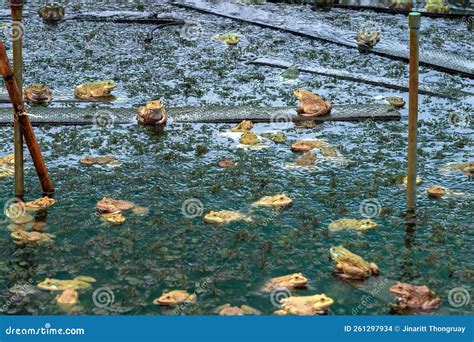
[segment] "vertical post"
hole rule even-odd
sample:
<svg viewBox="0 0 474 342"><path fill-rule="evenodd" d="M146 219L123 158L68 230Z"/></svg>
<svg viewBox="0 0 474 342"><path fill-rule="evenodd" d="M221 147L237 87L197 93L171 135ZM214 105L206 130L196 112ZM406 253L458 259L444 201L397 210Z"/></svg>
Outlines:
<svg viewBox="0 0 474 342"><path fill-rule="evenodd" d="M409 106L408 129L408 153L407 176L407 213L413 215L415 214L416 206L416 179L417 169L416 165L417 161L417 135L418 113L418 89L419 67L419 43L420 13L416 12L411 12L409 15L410 39L409 81Z"/></svg>
<svg viewBox="0 0 474 342"><path fill-rule="evenodd" d="M13 66L17 85L22 97L22 79L23 69L22 46L22 42L23 28L22 24L23 8L23 0L10 0L12 17L12 28L13 62ZM18 120L14 120L14 139L15 173L14 178L15 196L22 199L24 195L24 166L23 143L23 139L21 129L21 125Z"/></svg>

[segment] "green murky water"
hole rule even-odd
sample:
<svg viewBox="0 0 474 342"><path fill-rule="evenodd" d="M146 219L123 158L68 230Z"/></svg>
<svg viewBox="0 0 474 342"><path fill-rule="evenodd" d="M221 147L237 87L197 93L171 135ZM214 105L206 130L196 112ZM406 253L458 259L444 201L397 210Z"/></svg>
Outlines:
<svg viewBox="0 0 474 342"><path fill-rule="evenodd" d="M472 122L448 120L451 112L464 119L472 115L472 97L450 100L421 96L420 103L419 148L419 175L425 180L418 190L419 222L415 230L405 228L403 214L405 190L400 181L405 171L406 135L406 108L401 122L373 123L329 123L310 129L258 124L254 131L284 130L290 140L280 146L264 140L267 148L259 150L242 149L227 125L183 125L171 123L163 134L135 125L96 127L44 127L35 129L56 187L56 205L36 219L47 222L48 232L56 235L54 245L19 248L14 245L4 222L0 234L0 307L2 314L62 314L54 300L55 294L39 292L15 303L7 290L14 285L35 284L47 277L68 279L81 274L97 278L93 288L80 293L81 314L173 314L177 312L154 306L151 302L165 290L180 289L199 292L197 303L183 308L183 314L210 314L220 304L250 305L269 315L276 309L268 296L258 291L268 278L301 271L311 280L309 289L296 294L324 293L334 299L332 314L386 314L393 299L387 290L396 280L427 285L444 300L435 314L470 314L473 308L469 304L458 308L448 303L448 292L460 286L470 291L473 278L473 180L460 172L446 172L443 165L473 160ZM395 91L303 73L297 82L287 83L280 78L281 70L246 65L247 61L258 56L272 56L291 61L302 62L396 78L407 77L407 64L285 34L174 8L156 6L171 15L197 20L203 25L202 35L195 41L183 41L177 28L166 28L147 46L142 39L154 26L67 22L48 28L35 18L26 20L25 83L44 81L57 93L70 95L76 83L105 78L118 82L116 107L135 107L152 98L160 98L169 106L215 103L228 105L249 104L259 106L296 105L290 91L300 85L316 91L334 103L375 103L380 95L408 96ZM363 283L348 283L332 276L333 263L329 258L329 247L341 244L379 266L383 275ZM268 10L316 16L328 21L361 23L368 17L380 23L388 39L407 41L405 17L341 11L313 14L292 6L266 5ZM456 22L424 19L425 44L473 56L467 29ZM324 138L339 151L344 160L320 156L314 170L288 167L297 157L289 148L292 141L303 138ZM150 209L146 217L126 213L127 221L121 226L104 225L95 214L95 203L105 195L127 200ZM229 209L253 215L254 224L236 223L222 228L204 224L201 216L191 218L183 216L183 203L191 198L201 201L203 211ZM340 217L361 218L360 205L366 199L375 199L382 208L374 219L380 227L361 236L352 232L328 233L327 225ZM422 68L420 78L442 86L473 91L473 81ZM264 209L251 209L251 203L263 196L284 192L294 199L293 208L280 212ZM118 168L80 166L78 160L88 154L115 155L123 164ZM233 47L210 41L212 35L231 31L243 35L240 44ZM28 200L41 196L32 165L28 158L26 180ZM114 304L103 307L93 304L93 291L103 286L113 292ZM456 193L438 201L428 198L424 192L430 184L441 184ZM11 153L12 128L0 128L0 155ZM11 179L0 180L1 204L13 196ZM238 161L236 168L222 169L215 165L223 157ZM380 288L374 299L364 300L375 288Z"/></svg>

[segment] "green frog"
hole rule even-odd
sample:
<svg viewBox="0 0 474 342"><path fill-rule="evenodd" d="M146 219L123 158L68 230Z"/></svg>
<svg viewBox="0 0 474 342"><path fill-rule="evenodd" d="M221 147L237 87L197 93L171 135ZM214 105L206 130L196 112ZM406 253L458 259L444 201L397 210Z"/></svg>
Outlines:
<svg viewBox="0 0 474 342"><path fill-rule="evenodd" d="M65 10L64 7L56 3L50 3L52 4L47 4L39 8L38 13L38 14L44 21L48 23L52 23L57 22L63 19L65 14Z"/></svg>
<svg viewBox="0 0 474 342"><path fill-rule="evenodd" d="M260 142L258 138L254 132L250 131L245 131L240 140L240 143L244 145L252 145L250 146L258 145Z"/></svg>
<svg viewBox="0 0 474 342"><path fill-rule="evenodd" d="M106 80L107 81L90 82L79 85L75 88L75 94L77 98L88 100L96 98L106 98L112 96L111 91L117 87L117 85L114 81Z"/></svg>
<svg viewBox="0 0 474 342"><path fill-rule="evenodd" d="M78 276L71 280L62 280L47 278L43 281L38 284L37 283L37 287L42 290L49 291L63 291L67 289L72 289L79 290L86 289L90 288L92 283L96 282L96 279L88 276Z"/></svg>
<svg viewBox="0 0 474 342"><path fill-rule="evenodd" d="M372 275L378 275L380 271L376 264L367 262L361 257L351 252L342 246L330 247L330 254L332 258L336 263L335 272L338 275L342 278L347 279L353 279L362 280L371 276Z"/></svg>
<svg viewBox="0 0 474 342"><path fill-rule="evenodd" d="M380 33L372 31L362 30L361 30L357 33L356 38L356 42L360 49L361 48L366 49L370 49L374 47L380 40Z"/></svg>
<svg viewBox="0 0 474 342"><path fill-rule="evenodd" d="M50 88L43 84L32 84L24 89L23 94L24 100L31 104L49 104L52 100L52 94Z"/></svg>

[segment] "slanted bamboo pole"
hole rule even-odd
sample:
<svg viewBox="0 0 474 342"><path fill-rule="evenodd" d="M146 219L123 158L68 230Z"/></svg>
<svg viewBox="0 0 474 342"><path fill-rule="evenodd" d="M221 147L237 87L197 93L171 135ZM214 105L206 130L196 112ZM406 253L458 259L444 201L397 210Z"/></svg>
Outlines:
<svg viewBox="0 0 474 342"><path fill-rule="evenodd" d="M417 159L417 135L418 113L418 92L419 70L419 39L420 17L420 13L416 12L409 13L410 41L410 53L409 76L409 106L408 129L407 187L407 213L414 215L416 208L416 189Z"/></svg>
<svg viewBox="0 0 474 342"><path fill-rule="evenodd" d="M29 120L24 107L22 97L16 82L14 73L10 65L3 42L0 42L0 73L1 73L13 107L14 115L14 120L20 124L21 131L30 153L43 190L44 194L48 195L54 193L54 188L50 178L40 150L30 121Z"/></svg>
<svg viewBox="0 0 474 342"><path fill-rule="evenodd" d="M22 95L22 76L23 70L22 47L22 40L23 28L22 24L23 0L10 0L11 7L12 21L11 31L13 50L13 64L16 81L21 97ZM15 161L14 168L15 168L14 179L15 196L22 199L24 195L24 154L23 139L20 124L16 119L14 122L14 151Z"/></svg>

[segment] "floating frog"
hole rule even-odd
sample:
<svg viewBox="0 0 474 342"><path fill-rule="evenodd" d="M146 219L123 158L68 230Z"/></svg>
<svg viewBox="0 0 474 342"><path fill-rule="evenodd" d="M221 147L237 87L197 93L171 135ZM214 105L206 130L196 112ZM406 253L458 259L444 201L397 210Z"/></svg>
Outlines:
<svg viewBox="0 0 474 342"><path fill-rule="evenodd" d="M310 166L315 164L316 160L317 159L315 154L313 152L309 151L303 153L295 162L296 165L301 166Z"/></svg>
<svg viewBox="0 0 474 342"><path fill-rule="evenodd" d="M390 97L385 97L385 100L391 105L397 108L403 108L405 105L405 101L402 97L392 96L388 96Z"/></svg>
<svg viewBox="0 0 474 342"><path fill-rule="evenodd" d="M218 307L214 312L222 316L233 316L254 315L259 315L262 313L261 312L251 307L246 305L242 305L241 307L232 306L229 304L225 304L223 305Z"/></svg>
<svg viewBox="0 0 474 342"><path fill-rule="evenodd" d="M389 6L389 8L394 9L399 9L411 11L414 5L413 1L411 0L391 0Z"/></svg>
<svg viewBox="0 0 474 342"><path fill-rule="evenodd" d="M64 290L61 294L56 297L56 303L63 307L67 307L78 304L79 293L78 295L78 291L72 288L69 288Z"/></svg>
<svg viewBox="0 0 474 342"><path fill-rule="evenodd" d="M54 235L45 233L41 233L36 231L29 232L21 230L14 230L11 234L14 243L21 246L28 244L45 244L53 242Z"/></svg>
<svg viewBox="0 0 474 342"><path fill-rule="evenodd" d="M254 132L250 131L245 131L240 140L240 143L246 145L258 145L260 142L258 138Z"/></svg>
<svg viewBox="0 0 474 342"><path fill-rule="evenodd" d="M153 101L148 101L145 106L139 107L137 114L137 120L139 124L152 125L158 126L162 127L166 125L167 120L168 116L166 108L163 105L158 99Z"/></svg>
<svg viewBox="0 0 474 342"><path fill-rule="evenodd" d="M395 294L397 298L397 303L396 308L403 310L405 309L424 310L432 310L437 308L441 302L441 300L434 292L429 289L426 285L420 286L404 283L399 282L391 287L389 290L391 293Z"/></svg>
<svg viewBox="0 0 474 342"><path fill-rule="evenodd" d="M101 157L101 156L97 157L87 156L78 161L82 164L87 165L105 165L118 166L121 164L120 163L117 158L116 158L112 156L105 156Z"/></svg>
<svg viewBox="0 0 474 342"><path fill-rule="evenodd" d="M271 292L277 289L286 289L290 290L295 289L304 289L307 287L308 279L301 273L296 273L288 275L273 278L271 279L263 286L261 291L266 293Z"/></svg>
<svg viewBox="0 0 474 342"><path fill-rule="evenodd" d="M235 166L236 164L235 162L229 159L223 159L218 162L218 166L222 168L226 168Z"/></svg>
<svg viewBox="0 0 474 342"><path fill-rule="evenodd" d="M259 200L253 203L252 207L253 206L257 207L258 206L265 206L277 208L283 208L288 207L292 205L293 200L284 194L277 194L279 195L269 196L265 196L263 197Z"/></svg>
<svg viewBox="0 0 474 342"><path fill-rule="evenodd" d="M355 279L362 280L372 275L377 275L381 272L375 263L370 263L366 262L363 258L351 252L342 246L338 246L336 247L330 247L330 253L332 258L336 263L335 272L341 277L347 279Z"/></svg>
<svg viewBox="0 0 474 342"><path fill-rule="evenodd" d="M46 209L55 204L57 202L53 199L45 196L45 197L40 198L29 202L24 202L26 210L33 211L38 211Z"/></svg>
<svg viewBox="0 0 474 342"><path fill-rule="evenodd" d="M294 96L300 101L300 105L296 112L301 116L306 117L317 117L322 116L329 115L333 106L330 102L324 100L319 96L305 89L301 88L293 92Z"/></svg>
<svg viewBox="0 0 474 342"><path fill-rule="evenodd" d="M23 94L25 101L31 104L49 104L52 100L52 94L50 88L43 84L33 84L24 89Z"/></svg>
<svg viewBox="0 0 474 342"><path fill-rule="evenodd" d="M33 221L34 221L34 217L26 213L23 214L19 216L13 215L10 219L14 224L18 224L20 225L29 223ZM21 208L21 204L20 203L16 203L12 205L19 206L20 206L18 209L14 209L17 210L22 210Z"/></svg>
<svg viewBox="0 0 474 342"><path fill-rule="evenodd" d="M132 202L121 200L117 200L110 198L104 197L96 204L96 208L99 213L115 213L128 210L133 208L135 206Z"/></svg>
<svg viewBox="0 0 474 342"><path fill-rule="evenodd" d="M445 4L443 0L427 0L426 2L425 9L427 12L434 13L448 13L449 11L449 7Z"/></svg>
<svg viewBox="0 0 474 342"><path fill-rule="evenodd" d="M53 4L47 4L41 7L38 11L39 16L46 22L50 23L57 22L63 19L65 14L65 12L64 7L56 3L51 3Z"/></svg>
<svg viewBox="0 0 474 342"><path fill-rule="evenodd" d="M269 139L275 143L281 144L279 143L285 143L287 139L286 135L282 132L277 132L275 133L262 133L261 136L265 138Z"/></svg>
<svg viewBox="0 0 474 342"><path fill-rule="evenodd" d="M443 187L436 185L432 186L427 189L427 194L431 197L436 198L440 198L447 194L447 189Z"/></svg>
<svg viewBox="0 0 474 342"><path fill-rule="evenodd" d="M176 290L168 292L164 292L160 297L155 299L152 303L163 306L173 306L182 303L195 303L197 299L196 294L190 294L184 290Z"/></svg>
<svg viewBox="0 0 474 342"><path fill-rule="evenodd" d="M0 157L0 165L14 165L14 154L10 154L3 157Z"/></svg>
<svg viewBox="0 0 474 342"><path fill-rule="evenodd" d="M238 212L226 210L222 210L220 211L211 211L204 216L204 220L206 223L223 224L240 221L249 222L253 221L251 217L242 214Z"/></svg>
<svg viewBox="0 0 474 342"><path fill-rule="evenodd" d="M470 175L474 174L474 161L466 163L457 163L449 165L447 168L451 169L458 170L466 174Z"/></svg>
<svg viewBox="0 0 474 342"><path fill-rule="evenodd" d="M374 47L380 40L380 33L372 31L365 30L361 30L357 33L356 38L356 42L359 47L359 48L366 49L370 49Z"/></svg>
<svg viewBox="0 0 474 342"><path fill-rule="evenodd" d="M215 35L211 38L214 40L220 41L225 43L229 45L234 45L238 44L239 40L239 36L236 34L230 33L228 34L221 34Z"/></svg>
<svg viewBox="0 0 474 342"><path fill-rule="evenodd" d="M333 299L328 297L324 294L316 294L318 295L306 296L293 296L286 298L281 299L281 305L280 309L274 312L277 315L292 315L307 316L325 314L330 306L334 303Z"/></svg>
<svg viewBox="0 0 474 342"><path fill-rule="evenodd" d="M102 214L101 213L100 218L107 222L115 224L121 224L125 222L126 220L122 212L116 212L114 213L108 213Z"/></svg>
<svg viewBox="0 0 474 342"><path fill-rule="evenodd" d="M231 128L231 132L244 132L249 131L253 128L253 124L252 121L248 120L244 120L237 125L237 126Z"/></svg>
<svg viewBox="0 0 474 342"><path fill-rule="evenodd" d="M42 290L51 291L63 291L69 289L73 289L77 290L86 289L90 288L92 283L96 282L96 279L88 276L78 276L71 280L62 280L47 278L43 281L38 284L37 283L37 287Z"/></svg>
<svg viewBox="0 0 474 342"><path fill-rule="evenodd" d="M421 185L423 182L422 178L417 176L415 181L416 185ZM408 181L408 177L406 175L403 179L403 184L406 185L407 185Z"/></svg>
<svg viewBox="0 0 474 342"><path fill-rule="evenodd" d="M364 232L378 227L378 224L374 222L370 219L359 219L361 220L344 218L331 222L329 225L329 230L335 232L348 229L349 230L355 230L358 232Z"/></svg>
<svg viewBox="0 0 474 342"><path fill-rule="evenodd" d="M303 141L297 140L296 142L291 145L291 150L294 152L305 152L309 151L313 149L320 148L327 145L327 143L323 140L307 140Z"/></svg>
<svg viewBox="0 0 474 342"><path fill-rule="evenodd" d="M107 80L105 81L91 82L85 83L80 85L75 88L75 94L78 98L83 99L103 98L112 97L111 91L117 87L117 84L113 81Z"/></svg>

